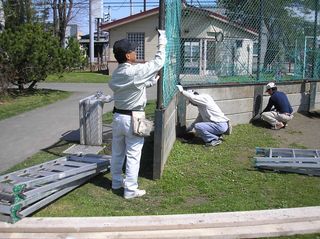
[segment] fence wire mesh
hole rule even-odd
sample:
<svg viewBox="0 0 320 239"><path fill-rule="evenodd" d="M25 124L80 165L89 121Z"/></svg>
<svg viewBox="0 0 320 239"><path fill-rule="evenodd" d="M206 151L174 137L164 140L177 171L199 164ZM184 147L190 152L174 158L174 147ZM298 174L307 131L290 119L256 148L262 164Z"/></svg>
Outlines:
<svg viewBox="0 0 320 239"><path fill-rule="evenodd" d="M174 95L176 90L176 86L179 81L181 56L180 51L180 40L181 6L181 2L174 0L166 0L165 9L165 19L166 33L168 41L166 49L166 57L164 69L163 74L164 84L162 85L163 89L163 103L166 107Z"/></svg>
<svg viewBox="0 0 320 239"><path fill-rule="evenodd" d="M166 63L164 69L164 106L169 102L175 93L175 85L179 82L183 85L196 85L230 83L253 83L257 82L301 80L309 79L318 80L320 75L320 61L318 20L319 0L215 0L182 1L166 0L165 18L166 32L169 40L167 48Z"/></svg>

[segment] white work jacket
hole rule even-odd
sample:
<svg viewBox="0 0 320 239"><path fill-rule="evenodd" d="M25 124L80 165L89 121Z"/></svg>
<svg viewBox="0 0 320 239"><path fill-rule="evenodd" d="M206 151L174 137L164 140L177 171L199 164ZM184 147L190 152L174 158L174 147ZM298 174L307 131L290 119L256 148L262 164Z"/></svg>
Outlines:
<svg viewBox="0 0 320 239"><path fill-rule="evenodd" d="M141 64L135 64L125 63L119 64L113 73L111 81L109 83L110 87L114 93L114 105L117 109L130 110L137 110L139 111L144 110L147 101L146 94L146 87L151 87L150 83L155 77L160 69L163 67L165 59L165 46L160 45L154 59L148 62Z"/></svg>
<svg viewBox="0 0 320 239"><path fill-rule="evenodd" d="M200 122L226 122L230 119L226 117L219 107L215 102L210 95L206 94L202 94L196 95L191 92L185 91L185 89L182 93L185 97L189 99L189 101L198 107L199 114L195 122L193 123Z"/></svg>

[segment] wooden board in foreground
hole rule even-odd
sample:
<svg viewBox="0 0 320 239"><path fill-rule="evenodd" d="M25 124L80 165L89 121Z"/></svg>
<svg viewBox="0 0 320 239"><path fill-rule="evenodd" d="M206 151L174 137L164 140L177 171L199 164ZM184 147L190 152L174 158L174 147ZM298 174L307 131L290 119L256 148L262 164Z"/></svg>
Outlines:
<svg viewBox="0 0 320 239"><path fill-rule="evenodd" d="M14 224L0 222L0 239L5 238L49 238L84 238L88 239L95 238L134 238L145 239L150 238L154 239L161 238L223 238L251 238L268 237L288 235L303 234L320 233L320 206L316 207L311 207L280 209L253 211L233 212L194 214L166 215L156 216L93 217L67 217L45 218L26 218Z"/></svg>

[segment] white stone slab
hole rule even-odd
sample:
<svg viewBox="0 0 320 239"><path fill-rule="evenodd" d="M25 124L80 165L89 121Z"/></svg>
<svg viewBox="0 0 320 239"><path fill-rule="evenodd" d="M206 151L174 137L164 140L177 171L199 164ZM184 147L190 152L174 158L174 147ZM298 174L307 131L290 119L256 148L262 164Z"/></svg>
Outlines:
<svg viewBox="0 0 320 239"><path fill-rule="evenodd" d="M83 145L79 145L75 144L73 145L64 151L62 152L66 154L79 155L96 154L103 150L104 146L97 146Z"/></svg>

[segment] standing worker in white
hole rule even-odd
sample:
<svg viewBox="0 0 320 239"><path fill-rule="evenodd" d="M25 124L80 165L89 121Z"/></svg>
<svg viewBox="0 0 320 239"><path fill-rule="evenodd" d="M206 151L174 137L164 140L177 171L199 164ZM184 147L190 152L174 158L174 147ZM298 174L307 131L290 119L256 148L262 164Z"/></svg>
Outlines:
<svg viewBox="0 0 320 239"><path fill-rule="evenodd" d="M159 70L163 67L165 60L165 48L167 41L164 30L159 30L158 49L153 60L142 64L134 64L136 60L136 51L137 44L126 39L122 39L115 42L113 48L113 52L116 59L119 64L113 73L109 85L114 94L114 104L112 130L113 137L112 140L112 158L111 163L112 185L112 189L119 189L124 186L124 198L129 199L145 195L146 191L138 189L138 178L141 154L144 142L144 137L133 134L133 124L132 115L137 111L143 112L147 102L146 93L146 88L155 85L158 79L157 74ZM126 163L125 178L123 175L122 168L126 157Z"/></svg>
<svg viewBox="0 0 320 239"><path fill-rule="evenodd" d="M190 131L194 128L199 136L200 136L207 146L216 146L221 144L221 138L222 134L231 134L231 127L230 120L225 115L210 95L206 94L200 94L194 91L185 91L181 85L176 85L181 94L189 100L191 104L197 107L199 112L198 116L196 119L186 131Z"/></svg>

